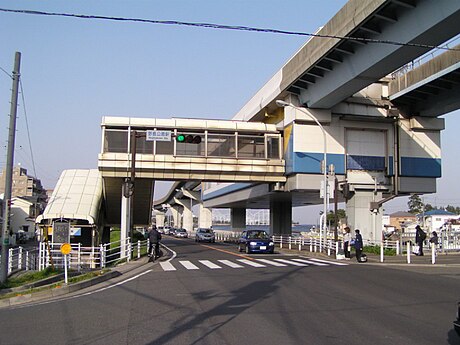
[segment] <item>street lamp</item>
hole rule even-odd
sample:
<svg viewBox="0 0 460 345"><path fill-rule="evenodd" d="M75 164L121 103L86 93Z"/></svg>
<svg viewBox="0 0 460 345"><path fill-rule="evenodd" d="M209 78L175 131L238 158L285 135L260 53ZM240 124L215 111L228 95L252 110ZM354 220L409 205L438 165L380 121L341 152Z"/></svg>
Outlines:
<svg viewBox="0 0 460 345"><path fill-rule="evenodd" d="M324 200L322 217L323 219L322 223L320 217L320 249L322 246L322 230L326 230L327 208L327 201L329 195L328 191L327 166L327 152L326 133L323 127L316 117L306 111L300 107L296 106L291 103L286 102L282 100L276 100L277 106L282 107L291 107L303 113L315 121L316 123L322 131L323 135L323 146L324 150L323 157L324 166L323 171L324 187L323 200Z"/></svg>

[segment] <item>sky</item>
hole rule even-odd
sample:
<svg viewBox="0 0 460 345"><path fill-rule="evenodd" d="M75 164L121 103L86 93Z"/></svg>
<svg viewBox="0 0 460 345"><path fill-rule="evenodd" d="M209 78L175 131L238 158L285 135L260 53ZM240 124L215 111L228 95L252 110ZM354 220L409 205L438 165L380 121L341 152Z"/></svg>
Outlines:
<svg viewBox="0 0 460 345"><path fill-rule="evenodd" d="M242 107L284 64L303 44L308 37L265 33L220 30L180 26L42 16L0 12L0 165L5 166L12 81L5 72L12 73L15 51L22 52L21 77L23 92L19 97L15 157L15 163L20 164L40 180L46 188L53 189L63 169L97 169L97 156L101 148L101 116L119 116L169 118L173 117L223 119L231 119ZM82 1L52 0L48 1L0 0L0 8L21 9L78 14L237 25L313 33L324 24L345 4L347 0L181 0L158 1L154 0L104 0ZM459 187L456 176L459 165L456 155L458 146L456 134L459 130L458 111L445 116L447 129L442 132L443 176L437 183L438 192L424 197L425 202L441 206L460 204ZM319 210L311 206L306 212L296 208L293 213L294 220L303 223L315 223ZM407 209L407 198L400 198L384 205L386 214ZM163 183L157 188L156 199L166 192L168 184Z"/></svg>

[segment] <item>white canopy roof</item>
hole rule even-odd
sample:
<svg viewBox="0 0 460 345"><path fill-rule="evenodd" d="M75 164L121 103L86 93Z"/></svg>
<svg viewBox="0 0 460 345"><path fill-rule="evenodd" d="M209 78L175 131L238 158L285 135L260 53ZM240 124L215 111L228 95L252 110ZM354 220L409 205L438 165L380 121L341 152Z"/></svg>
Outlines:
<svg viewBox="0 0 460 345"><path fill-rule="evenodd" d="M48 203L43 214L36 218L36 223L40 223L43 219L58 219L62 218L69 219L87 220L90 225L96 223L102 198L102 177L97 169L76 169L74 170L67 170L63 171Z"/></svg>

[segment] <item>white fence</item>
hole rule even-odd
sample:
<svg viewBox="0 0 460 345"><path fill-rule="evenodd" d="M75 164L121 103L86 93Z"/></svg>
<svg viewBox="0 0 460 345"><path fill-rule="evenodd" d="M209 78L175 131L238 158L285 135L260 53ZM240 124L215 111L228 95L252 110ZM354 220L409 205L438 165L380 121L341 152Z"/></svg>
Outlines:
<svg viewBox="0 0 460 345"><path fill-rule="evenodd" d="M118 241L101 245L97 247L84 247L79 244L71 244L72 249L67 261L68 268L79 271L103 268L114 265L122 260L128 261L134 258L138 258L147 253L149 243L148 239L134 243L128 238L125 242ZM60 244L40 242L38 249L13 248L9 250L8 274L21 270L42 270L52 265L58 268L64 268L64 257L60 250ZM272 236L274 243L281 248L301 251L320 252L335 256L344 247L341 240L336 242L331 238L323 239L321 243L319 237L314 235L308 236ZM410 256L413 252L415 245L412 237L403 237L398 241L365 241L364 246L380 246L380 260L383 261L384 249L394 249L397 255L407 255L410 263ZM443 234L437 247L432 248L427 240L424 247L427 251L443 253L460 251L460 234ZM240 231L235 232L222 230L215 230L216 242L236 243L241 235ZM193 239L196 233L192 232L188 235Z"/></svg>

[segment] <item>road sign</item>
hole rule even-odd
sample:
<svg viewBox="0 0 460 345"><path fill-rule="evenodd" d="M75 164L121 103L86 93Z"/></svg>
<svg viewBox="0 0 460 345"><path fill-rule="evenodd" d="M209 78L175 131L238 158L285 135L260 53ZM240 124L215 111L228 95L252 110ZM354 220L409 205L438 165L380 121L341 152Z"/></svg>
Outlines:
<svg viewBox="0 0 460 345"><path fill-rule="evenodd" d="M172 132L167 130L148 130L146 134L146 141L171 141L171 136Z"/></svg>
<svg viewBox="0 0 460 345"><path fill-rule="evenodd" d="M70 254L71 250L72 249L70 244L69 243L65 243L60 246L60 250L63 255L67 255Z"/></svg>

